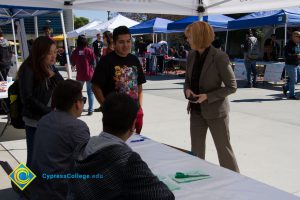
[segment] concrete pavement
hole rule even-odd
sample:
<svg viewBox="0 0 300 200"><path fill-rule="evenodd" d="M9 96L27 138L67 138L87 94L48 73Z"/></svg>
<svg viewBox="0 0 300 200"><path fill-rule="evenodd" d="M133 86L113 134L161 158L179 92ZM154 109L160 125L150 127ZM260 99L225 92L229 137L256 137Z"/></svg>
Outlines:
<svg viewBox="0 0 300 200"><path fill-rule="evenodd" d="M300 137L300 100L287 100L283 97L280 86L273 86L268 84L261 88L239 88L236 93L230 96L230 104L231 108L230 119L231 141L242 174L293 194L300 196L300 151L299 147ZM142 132L146 136L163 143L189 150L190 148L189 125L189 117L186 111L186 106L187 102L184 98L182 89L184 80L175 76L154 76L148 77L148 81L144 86L144 126ZM1 139L0 137L0 143L3 147L0 150L0 156L1 160L8 160L14 168L17 163L13 157L18 161L26 162L26 147L24 137L24 130L15 130L10 126ZM83 113L82 119L88 124L92 135L96 135L102 130L101 119L101 113L95 113L91 116L84 116L88 113ZM206 160L213 163L218 164L217 154L210 134L208 134L207 141L207 151ZM10 187L8 179L0 167L0 180L5 180L0 182L0 193L8 190L2 190ZM5 116L0 116L1 125L6 121ZM297 90L298 95L300 96L299 90ZM296 88L300 89L299 84ZM94 108L98 107L97 103Z"/></svg>

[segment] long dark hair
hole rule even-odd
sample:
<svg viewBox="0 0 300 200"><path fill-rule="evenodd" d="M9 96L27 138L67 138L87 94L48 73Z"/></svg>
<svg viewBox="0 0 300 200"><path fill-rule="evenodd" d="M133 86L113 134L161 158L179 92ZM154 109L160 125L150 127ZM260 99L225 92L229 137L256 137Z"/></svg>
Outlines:
<svg viewBox="0 0 300 200"><path fill-rule="evenodd" d="M88 42L86 36L84 35L79 35L77 41L77 47L84 48L88 46Z"/></svg>
<svg viewBox="0 0 300 200"><path fill-rule="evenodd" d="M105 31L103 34L104 36L107 40L108 45L112 44L113 36L111 32L109 31Z"/></svg>
<svg viewBox="0 0 300 200"><path fill-rule="evenodd" d="M18 72L18 78L25 65L31 68L34 74L34 76L36 80L34 81L41 81L49 77L49 73L46 67L50 67L44 64L44 61L46 57L49 53L50 51L51 45L56 44L54 40L47 36L41 36L34 40L30 53L28 57L20 67L19 71Z"/></svg>

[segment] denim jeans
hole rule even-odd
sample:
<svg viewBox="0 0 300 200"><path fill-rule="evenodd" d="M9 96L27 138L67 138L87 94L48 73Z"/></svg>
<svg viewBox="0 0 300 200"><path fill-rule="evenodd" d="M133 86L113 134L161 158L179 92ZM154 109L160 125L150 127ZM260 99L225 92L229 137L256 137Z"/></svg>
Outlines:
<svg viewBox="0 0 300 200"><path fill-rule="evenodd" d="M244 62L247 73L247 80L249 85L251 85L251 82L254 86L256 83L257 74L256 65L256 61L254 60L245 60ZM251 79L251 72L253 76L252 82Z"/></svg>
<svg viewBox="0 0 300 200"><path fill-rule="evenodd" d="M25 126L26 137L27 151L27 160L26 164L29 168L31 166L32 158L34 143L34 138L36 130L36 127Z"/></svg>
<svg viewBox="0 0 300 200"><path fill-rule="evenodd" d="M291 97L295 96L295 85L300 79L300 70L299 66L291 65L285 65L285 69L288 76L288 80L285 86L284 87L285 90L289 91L289 97Z"/></svg>
<svg viewBox="0 0 300 200"><path fill-rule="evenodd" d="M92 89L92 85L91 81L80 81L82 84L83 86L85 82L86 84L86 86L88 98L88 112L92 112L94 111L93 107L94 99L94 95Z"/></svg>

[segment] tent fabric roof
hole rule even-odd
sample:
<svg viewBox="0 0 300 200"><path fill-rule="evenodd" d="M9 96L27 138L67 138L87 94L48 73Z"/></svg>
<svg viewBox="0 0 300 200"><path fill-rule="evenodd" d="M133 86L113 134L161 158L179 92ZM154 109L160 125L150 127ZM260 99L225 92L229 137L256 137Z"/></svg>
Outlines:
<svg viewBox="0 0 300 200"><path fill-rule="evenodd" d="M87 30L91 29L103 23L103 22L99 20L95 20L75 30L68 32L67 35L68 38L75 38L82 34L85 34Z"/></svg>
<svg viewBox="0 0 300 200"><path fill-rule="evenodd" d="M62 9L55 9L30 7L18 6L13 6L1 5L1 2L0 5L0 25L4 25L11 22L11 19L18 19L23 18L30 17L47 14L60 11Z"/></svg>
<svg viewBox="0 0 300 200"><path fill-rule="evenodd" d="M26 0L26 5L34 7L54 8L63 9L99 10L108 10L118 12L152 13L163 14L185 15L194 16L198 15L197 8L199 4L199 0L145 0L141 1L133 0L93 0L69 0L70 5L64 5L67 0ZM271 10L287 8L300 6L300 0L203 0L203 4L205 9L205 15L216 14L246 13L267 10ZM1 5L12 5L16 6L20 5L24 5L24 0L1 0Z"/></svg>
<svg viewBox="0 0 300 200"><path fill-rule="evenodd" d="M207 16L204 16L203 20L209 23L214 29L214 31L223 31L227 30L227 27L228 21L234 20L234 18L229 17L225 15L211 15ZM198 16L190 16L173 22L168 24L168 30L183 30L190 24L194 22L198 21Z"/></svg>
<svg viewBox="0 0 300 200"><path fill-rule="evenodd" d="M91 28L87 30L85 30L85 33L87 37L95 37L97 33L100 33L106 31L110 31L112 32L116 27L121 26L126 26L130 28L131 27L139 23L122 15L118 14L118 15L111 19L105 22Z"/></svg>
<svg viewBox="0 0 300 200"><path fill-rule="evenodd" d="M130 28L130 32L133 34L140 34L157 33L163 33L167 32L167 25L173 21L161 18L155 18L141 23L137 25Z"/></svg>
<svg viewBox="0 0 300 200"><path fill-rule="evenodd" d="M228 23L228 28L231 29L243 29L252 28L269 25L274 25L281 26L287 23L289 27L290 26L299 26L300 22L300 8L295 8L293 9L283 9L270 11L256 12L242 17L238 19L232 21Z"/></svg>

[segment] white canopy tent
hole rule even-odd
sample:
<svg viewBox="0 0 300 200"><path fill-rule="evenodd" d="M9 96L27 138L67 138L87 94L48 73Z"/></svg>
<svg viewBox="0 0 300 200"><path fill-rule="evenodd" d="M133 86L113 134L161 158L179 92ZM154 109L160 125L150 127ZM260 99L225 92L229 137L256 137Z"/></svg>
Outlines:
<svg viewBox="0 0 300 200"><path fill-rule="evenodd" d="M82 34L86 34L87 31L94 28L94 27L98 26L103 23L103 22L99 20L95 20L75 30L68 32L67 35L68 38L76 38L80 35Z"/></svg>
<svg viewBox="0 0 300 200"><path fill-rule="evenodd" d="M122 15L118 14L118 15L111 19L90 29L85 30L85 35L88 37L95 37L97 33L102 33L105 31L110 31L112 32L116 27L121 26L126 26L130 28L131 27L135 25L139 24L139 22L133 20L126 17Z"/></svg>
<svg viewBox="0 0 300 200"><path fill-rule="evenodd" d="M65 1L61 0L11 0L10 1L4 0L0 0L0 4L7 5L24 5L25 1L27 6L42 7L51 8L70 9L93 10L105 10L123 12L146 13L168 14L185 15L197 15L200 13L201 15L214 14L223 14L238 13L255 12L259 11L280 9L300 6L300 0L144 0L142 1L132 0L69 0Z"/></svg>

